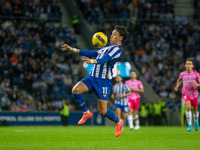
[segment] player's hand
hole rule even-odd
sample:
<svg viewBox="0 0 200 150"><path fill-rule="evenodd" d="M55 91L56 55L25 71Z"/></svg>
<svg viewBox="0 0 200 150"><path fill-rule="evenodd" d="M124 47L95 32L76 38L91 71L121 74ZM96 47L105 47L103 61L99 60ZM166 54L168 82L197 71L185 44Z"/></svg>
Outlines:
<svg viewBox="0 0 200 150"><path fill-rule="evenodd" d="M68 51L73 51L73 48L67 44L65 44L61 46L61 50L63 51L70 50Z"/></svg>
<svg viewBox="0 0 200 150"><path fill-rule="evenodd" d="M137 89L135 88L131 88L132 93L133 92L137 92Z"/></svg>
<svg viewBox="0 0 200 150"><path fill-rule="evenodd" d="M90 64L91 62L91 60L87 57L83 56L83 63L86 64Z"/></svg>
<svg viewBox="0 0 200 150"><path fill-rule="evenodd" d="M177 91L178 91L178 88L180 87L176 86L175 86L174 90Z"/></svg>
<svg viewBox="0 0 200 150"><path fill-rule="evenodd" d="M193 82L193 85L196 87L198 87L198 84L195 82Z"/></svg>
<svg viewBox="0 0 200 150"><path fill-rule="evenodd" d="M120 93L119 96L121 98L125 97L124 96L124 95Z"/></svg>
<svg viewBox="0 0 200 150"><path fill-rule="evenodd" d="M111 94L111 98L112 100L116 98L115 97L114 94Z"/></svg>

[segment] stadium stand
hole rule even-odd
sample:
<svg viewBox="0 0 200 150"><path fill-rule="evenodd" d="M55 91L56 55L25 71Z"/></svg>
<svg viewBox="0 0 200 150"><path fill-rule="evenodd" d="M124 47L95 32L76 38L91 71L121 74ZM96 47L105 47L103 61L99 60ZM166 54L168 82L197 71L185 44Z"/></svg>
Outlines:
<svg viewBox="0 0 200 150"><path fill-rule="evenodd" d="M194 0L194 4L195 12L194 19L195 19L197 24L199 25L200 23L200 0Z"/></svg>
<svg viewBox="0 0 200 150"><path fill-rule="evenodd" d="M108 35L115 24L120 23L129 26L130 35L123 47L124 53L122 59L133 62L160 97L164 97L170 109L175 110L180 110L180 99L181 97L180 92L174 93L174 87L180 71L184 70L184 62L186 58L191 57L195 61L196 70L200 70L200 53L197 51L200 47L199 42L199 31L197 30L189 23L185 25L181 22L177 23L174 22L174 4L172 0L167 1L165 0L160 1L154 0L139 0L141 1L133 0L134 1L127 0L125 1L106 1L106 5L103 1L78 1L79 7L82 8L82 12L89 23L95 16L100 16L101 21L97 20L92 21L98 26L98 30L104 32ZM121 18L118 10L123 10L124 6L128 14ZM198 7L198 0L196 0L195 6ZM114 14L107 17L108 12ZM199 14L197 9L195 14ZM134 21L129 22L129 18ZM108 5L114 7L105 7ZM131 18L135 16L135 19Z"/></svg>
<svg viewBox="0 0 200 150"><path fill-rule="evenodd" d="M71 46L77 47L76 39L73 33L68 28L60 26L60 21L61 15L59 7L56 1L20 1L3 1L1 5L1 12L4 16L1 17L0 36L0 66L1 70L0 81L1 85L0 86L1 103L0 108L4 111L45 111L60 110L62 106L61 99L66 99L73 100L70 94L71 88L80 78L78 64L80 58L70 53L62 53L58 48L64 43L70 43ZM47 19L40 17L41 14L46 15ZM30 21L29 17L36 18ZM15 20L11 18L15 16Z"/></svg>
<svg viewBox="0 0 200 150"><path fill-rule="evenodd" d="M71 30L60 25L61 13L58 5L56 1L47 0L41 1L34 1L10 0L8 1L1 1L0 18L0 74L0 94L1 102L0 107L2 110L21 111L56 111L60 109L62 99L68 99L73 103L70 92L73 85L79 81L82 77L79 73L79 64L80 58L70 53L61 53L58 49L63 43L67 43L74 47L78 47L75 36ZM85 18L89 23L96 24L99 31L104 31L108 36L113 26L119 22L129 27L130 35L123 46L123 56L120 61L132 61L137 67L158 95L165 98L168 106L171 110L180 111L180 96L172 90L174 85L180 71L184 69L184 60L189 56L195 60L196 69L200 70L200 52L198 52L200 40L199 31L193 28L191 24L184 25L181 23L177 24L173 22L174 12L174 5L172 0L162 0L161 2L157 0L129 0L119 1L105 0L99 1L77 0L77 3ZM93 107L95 95L85 94L89 98L87 103ZM198 15L198 4L196 10Z"/></svg>

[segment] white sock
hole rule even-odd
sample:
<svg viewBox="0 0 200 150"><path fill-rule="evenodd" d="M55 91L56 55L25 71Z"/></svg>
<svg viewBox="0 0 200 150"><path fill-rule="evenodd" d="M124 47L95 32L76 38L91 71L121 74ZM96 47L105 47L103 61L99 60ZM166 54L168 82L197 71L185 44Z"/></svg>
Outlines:
<svg viewBox="0 0 200 150"><path fill-rule="evenodd" d="M131 129L133 129L133 115L128 115L128 121L130 130Z"/></svg>
<svg viewBox="0 0 200 150"><path fill-rule="evenodd" d="M135 120L135 125L138 126L139 126L139 119L137 120Z"/></svg>
<svg viewBox="0 0 200 150"><path fill-rule="evenodd" d="M188 124L188 125L192 125L192 113L193 112L189 111L190 112L186 111L186 116Z"/></svg>
<svg viewBox="0 0 200 150"><path fill-rule="evenodd" d="M198 114L193 114L194 120L194 122L198 122L199 112L196 113Z"/></svg>
<svg viewBox="0 0 200 150"><path fill-rule="evenodd" d="M86 112L82 112L85 113L89 114L90 111L88 109Z"/></svg>

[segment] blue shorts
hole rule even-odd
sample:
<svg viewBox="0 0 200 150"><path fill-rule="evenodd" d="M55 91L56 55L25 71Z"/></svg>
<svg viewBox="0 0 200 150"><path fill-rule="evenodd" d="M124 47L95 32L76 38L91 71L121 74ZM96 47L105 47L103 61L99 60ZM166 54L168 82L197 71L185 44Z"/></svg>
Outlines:
<svg viewBox="0 0 200 150"><path fill-rule="evenodd" d="M95 91L98 97L98 99L106 100L108 101L110 93L111 93L112 85L112 81L110 80L106 80L98 78L95 78L91 76L89 76L85 78L80 81L82 82L88 87L89 91L90 92Z"/></svg>
<svg viewBox="0 0 200 150"><path fill-rule="evenodd" d="M126 105L114 104L114 110L117 110L115 109L120 108L121 109L123 113L128 113L129 111L128 105Z"/></svg>

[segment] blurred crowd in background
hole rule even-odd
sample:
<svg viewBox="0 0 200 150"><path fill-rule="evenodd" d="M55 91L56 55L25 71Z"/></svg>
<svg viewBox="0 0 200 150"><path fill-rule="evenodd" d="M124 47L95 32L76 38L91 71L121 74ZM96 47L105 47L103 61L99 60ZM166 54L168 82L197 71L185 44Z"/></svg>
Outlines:
<svg viewBox="0 0 200 150"><path fill-rule="evenodd" d="M0 13L2 16L11 17L17 17L21 16L32 17L53 17L53 18L60 17L61 15L60 6L59 8L58 1L48 0L27 0L29 1L23 0L4 0L0 2L1 6Z"/></svg>
<svg viewBox="0 0 200 150"><path fill-rule="evenodd" d="M6 92L17 94L16 102L19 101L18 104L21 108L21 104L27 101L27 97L19 90L26 90L26 94L27 93L34 98L31 99L35 100L35 98L43 104L46 105L45 103L54 100L55 98L60 100L65 99L69 97L69 93L72 86L79 81L80 76L79 71L79 64L80 58L76 56L71 53L61 52L59 49L60 45L66 43L70 43L72 46L77 47L76 43L76 39L73 33L69 30L60 26L55 26L53 22L43 22L35 23L31 22L30 24L24 20L5 20L7 21L1 20L0 37L1 41L0 62L0 80L1 84L0 89L0 93L6 96Z"/></svg>
<svg viewBox="0 0 200 150"><path fill-rule="evenodd" d="M110 0L104 0L100 1L96 0L92 1L88 0L76 0L79 5L79 7L82 11L87 21L91 23L101 23L102 21L109 20L121 20L128 19L130 18L132 23L138 19L152 20L157 19L155 20L161 19L159 20L166 19L171 19L173 18L174 10L173 0L118 0L114 1Z"/></svg>
<svg viewBox="0 0 200 150"><path fill-rule="evenodd" d="M62 100L69 101L71 112L78 109L73 100L71 94L71 87L84 77L80 72L80 56L67 52L62 52L58 49L62 44L66 43L74 47L78 48L77 42L74 33L66 27L62 27L57 20L30 21L26 19L10 19L0 18L0 25L0 110L5 111L59 111L62 107ZM160 97L165 99L169 108L176 111L180 104L180 93L174 93L174 86L179 74L184 68L184 62L186 58L190 57L194 60L197 72L200 68L200 52L198 52L200 45L200 34L199 30L194 29L191 24L176 23L173 21L174 13L174 7L173 0L119 0L115 1L107 0L98 1L82 0L76 0L86 20L90 23L98 25L98 31L104 31L109 37L114 25L120 23L126 25L128 20L128 28L130 35L123 46L123 55L120 61L126 61L133 62ZM61 17L60 9L56 1L42 0L44 1L34 0L29 1L17 0L1 1L0 14L8 17L13 16L20 16L45 18L44 15L52 18ZM95 98L94 94L88 94L89 100L87 101L93 111L96 111ZM196 17L199 18L198 14L199 0L196 0ZM176 108L171 102L171 99L177 102Z"/></svg>
<svg viewBox="0 0 200 150"><path fill-rule="evenodd" d="M70 94L72 86L78 82L82 78L79 72L79 64L80 60L79 56L65 52L61 52L59 48L62 44L67 43L74 47L78 47L76 41L74 34L68 28L60 26L60 22L50 21L30 21L25 18L23 19L13 19L9 20L2 18L0 21L0 66L0 95L1 99L0 108L4 111L8 110L15 111L49 111L60 110L62 107L62 100L70 100L72 99ZM1 5L1 15L16 16L38 17L43 13L47 15L56 17L61 16L60 10L57 2L47 0L41 1L33 0L33 1L14 0L4 1Z"/></svg>
<svg viewBox="0 0 200 150"><path fill-rule="evenodd" d="M181 22L176 23L173 19L174 15L174 7L173 0L164 0L160 1L156 0L125 0L101 2L97 1L86 1L88 0L79 2L86 19L90 22L93 15L92 10L97 14L94 16L102 15L104 20L102 24L101 20L95 22L98 26L98 30L104 32L109 36L114 26L119 23L126 25L129 20L133 17L132 12L136 12L134 22L131 23L128 30L130 34L129 37L123 45L124 59L126 61L131 61L135 64L142 74L157 93L162 97L173 100L180 99L181 93L174 93L174 87L179 74L179 73L185 69L185 60L189 57L193 59L196 67L195 70L200 71L200 54L199 50L200 46L200 31L196 29L195 30L191 24L184 24ZM109 20L107 17L108 12L113 12L113 20ZM126 10L126 17L121 17L123 12L118 10ZM121 21L115 20L117 18L121 18ZM106 7L107 5L113 7Z"/></svg>
<svg viewBox="0 0 200 150"><path fill-rule="evenodd" d="M194 19L196 20L196 24L197 22L199 26L200 24L200 0L194 0L194 4L195 12Z"/></svg>

